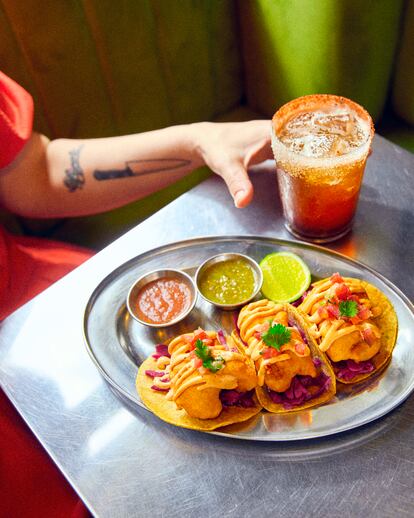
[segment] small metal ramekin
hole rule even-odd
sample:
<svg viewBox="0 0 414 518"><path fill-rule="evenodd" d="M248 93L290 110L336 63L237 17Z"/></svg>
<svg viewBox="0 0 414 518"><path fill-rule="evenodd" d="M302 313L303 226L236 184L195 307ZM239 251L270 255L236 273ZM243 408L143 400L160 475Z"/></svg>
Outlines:
<svg viewBox="0 0 414 518"><path fill-rule="evenodd" d="M129 312L134 319L143 325L155 328L161 328L170 326L179 322L185 318L193 310L197 297L197 290L194 282L188 274L180 270L172 269L160 269L147 273L139 278L131 287L126 298L126 305ZM191 301L189 307L174 319L168 322L157 324L144 321L140 319L134 310L134 303L140 290L147 284L158 279L171 277L180 278L189 285L191 296Z"/></svg>
<svg viewBox="0 0 414 518"><path fill-rule="evenodd" d="M234 310L246 304L255 298L261 289L263 281L263 276L262 271L258 263L251 258L243 254L237 253L223 253L212 257L203 262L196 271L195 278L195 283L199 293L202 298L215 306L224 310ZM253 292L250 297L235 304L222 304L208 299L201 291L199 285L200 278L207 268L216 263L227 261L234 259L241 259L246 261L251 266L255 280L255 284Z"/></svg>

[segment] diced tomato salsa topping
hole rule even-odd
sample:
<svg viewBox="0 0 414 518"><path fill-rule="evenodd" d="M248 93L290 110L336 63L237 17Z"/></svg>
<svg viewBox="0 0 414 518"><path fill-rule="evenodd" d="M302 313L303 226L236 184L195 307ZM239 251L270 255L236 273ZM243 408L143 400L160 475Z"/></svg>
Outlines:
<svg viewBox="0 0 414 518"><path fill-rule="evenodd" d="M333 304L329 303L325 306L327 312L329 316L329 318L337 319L340 318L340 312L339 307Z"/></svg>
<svg viewBox="0 0 414 518"><path fill-rule="evenodd" d="M275 348L271 347L266 347L264 351L262 353L262 357L265 359L270 359L270 358L278 356L280 353Z"/></svg>
<svg viewBox="0 0 414 518"><path fill-rule="evenodd" d="M271 324L270 321L269 321L264 322L264 323L256 325L255 328L254 336L259 339L261 339L262 334L266 333L269 329Z"/></svg>
<svg viewBox="0 0 414 518"><path fill-rule="evenodd" d="M193 340L195 341L198 339L203 340L207 338L208 338L208 336L206 332L203 329L199 328L193 333L194 336Z"/></svg>
<svg viewBox="0 0 414 518"><path fill-rule="evenodd" d="M184 341L189 344L190 351L196 350L195 349L197 340L201 340L205 346L214 346L215 342L213 338L210 338L204 330L200 328L199 328L190 335L188 335L184 336Z"/></svg>
<svg viewBox="0 0 414 518"><path fill-rule="evenodd" d="M329 314L325 305L324 306L320 306L317 310L317 312L320 318L324 320L327 319L329 319Z"/></svg>
<svg viewBox="0 0 414 518"><path fill-rule="evenodd" d="M305 353L306 349L306 344L302 342L298 342L295 344L295 348L296 352L300 355L302 355Z"/></svg>
<svg viewBox="0 0 414 518"><path fill-rule="evenodd" d="M373 316L371 310L362 305L360 297L356 294L353 294L339 273L334 273L330 278L332 286L327 297L326 295L326 302L321 306L317 310L319 317L324 320L329 319L336 319L343 318L355 325L357 325ZM340 303L344 301L355 301L358 305L358 313L353 317L341 316Z"/></svg>
<svg viewBox="0 0 414 518"><path fill-rule="evenodd" d="M362 307L361 306L357 315L361 320L366 320L372 316L372 313L368 308Z"/></svg>
<svg viewBox="0 0 414 518"><path fill-rule="evenodd" d="M194 359L194 367L198 369L198 368L202 367L203 363L203 362L200 358L196 357Z"/></svg>
<svg viewBox="0 0 414 518"><path fill-rule="evenodd" d="M334 284L334 292L338 300L348 300L351 295L351 291L345 283L338 283Z"/></svg>
<svg viewBox="0 0 414 518"><path fill-rule="evenodd" d="M331 275L330 279L332 283L343 283L344 281L340 274L337 272Z"/></svg>

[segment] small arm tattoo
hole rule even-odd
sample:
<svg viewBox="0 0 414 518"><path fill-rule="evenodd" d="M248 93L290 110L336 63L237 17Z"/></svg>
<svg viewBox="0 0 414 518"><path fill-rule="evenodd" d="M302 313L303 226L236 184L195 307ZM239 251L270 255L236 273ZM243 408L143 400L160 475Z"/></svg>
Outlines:
<svg viewBox="0 0 414 518"><path fill-rule="evenodd" d="M65 170L65 175L64 184L71 193L83 187L85 183L85 176L83 171L80 165L79 158L81 150L83 146L82 144L77 148L69 151L70 160L71 164L70 168Z"/></svg>
<svg viewBox="0 0 414 518"><path fill-rule="evenodd" d="M93 174L94 178L99 181L106 180L149 175L165 171L177 169L188 166L192 163L190 160L171 158L165 158L159 159L136 160L125 162L125 168L121 169L95 170Z"/></svg>

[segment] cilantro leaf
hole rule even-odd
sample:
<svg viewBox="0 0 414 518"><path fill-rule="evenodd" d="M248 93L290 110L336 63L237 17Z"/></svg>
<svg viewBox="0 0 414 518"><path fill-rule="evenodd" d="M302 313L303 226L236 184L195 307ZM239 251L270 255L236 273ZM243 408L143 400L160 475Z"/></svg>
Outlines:
<svg viewBox="0 0 414 518"><path fill-rule="evenodd" d="M288 328L283 325L278 323L271 326L266 332L262 333L261 337L263 341L266 345L274 348L280 350L281 346L289 342L291 337L291 332Z"/></svg>
<svg viewBox="0 0 414 518"><path fill-rule="evenodd" d="M346 301L341 301L339 304L340 315L344 317L349 317L351 318L356 316L358 312L358 304L356 301L352 300L344 300Z"/></svg>
<svg viewBox="0 0 414 518"><path fill-rule="evenodd" d="M203 361L207 361L211 356L211 352L209 350L208 346L203 343L201 339L197 339L195 343L195 355Z"/></svg>
<svg viewBox="0 0 414 518"><path fill-rule="evenodd" d="M201 339L197 339L195 343L195 353L198 358L202 360L203 367L207 368L209 370L214 373L215 373L219 370L224 367L225 360L220 356L214 358L209 347L203 343Z"/></svg>
<svg viewBox="0 0 414 518"><path fill-rule="evenodd" d="M203 366L208 369L212 372L215 373L219 370L224 367L224 360L223 358L219 356L214 359L210 359L203 362Z"/></svg>

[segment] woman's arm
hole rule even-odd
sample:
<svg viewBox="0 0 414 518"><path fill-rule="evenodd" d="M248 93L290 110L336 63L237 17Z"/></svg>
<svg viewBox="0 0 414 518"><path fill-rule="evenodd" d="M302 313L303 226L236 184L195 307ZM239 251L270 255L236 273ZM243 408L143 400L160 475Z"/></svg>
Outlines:
<svg viewBox="0 0 414 518"><path fill-rule="evenodd" d="M245 207L252 199L253 189L247 174L248 167L271 157L269 121L251 121L243 123L211 123L207 122L176 126L139 134L108 138L79 140L61 139L50 141L45 137L35 133L14 162L0 173L0 203L11 211L22 216L40 218L88 215L110 210L146 196L175 182L196 168L205 165L224 178L237 207Z"/></svg>

